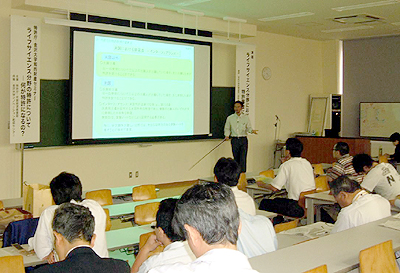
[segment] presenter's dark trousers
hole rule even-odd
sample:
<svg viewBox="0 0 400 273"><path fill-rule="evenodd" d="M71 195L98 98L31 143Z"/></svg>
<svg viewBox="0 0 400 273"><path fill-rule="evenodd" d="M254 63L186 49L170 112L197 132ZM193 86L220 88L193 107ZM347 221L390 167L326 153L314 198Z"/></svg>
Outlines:
<svg viewBox="0 0 400 273"><path fill-rule="evenodd" d="M283 215L293 217L301 217L304 215L304 211L302 207L298 204L298 201L290 199L282 198L276 198L274 199L264 199L261 201L259 209L277 213Z"/></svg>
<svg viewBox="0 0 400 273"><path fill-rule="evenodd" d="M248 146L248 141L247 137L232 137L231 140L232 151L234 159L239 165L241 168L241 172L246 172L246 162Z"/></svg>

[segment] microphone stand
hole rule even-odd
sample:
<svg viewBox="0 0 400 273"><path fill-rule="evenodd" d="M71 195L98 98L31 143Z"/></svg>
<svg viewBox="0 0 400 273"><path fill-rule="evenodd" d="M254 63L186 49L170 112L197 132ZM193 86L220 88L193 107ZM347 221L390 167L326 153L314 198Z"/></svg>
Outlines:
<svg viewBox="0 0 400 273"><path fill-rule="evenodd" d="M274 123L275 129L274 144L275 144L273 160L273 167L271 168L275 168L276 159L276 155L279 150L282 150L278 148L279 134L280 129L281 121L277 115L275 115L276 119L275 125Z"/></svg>

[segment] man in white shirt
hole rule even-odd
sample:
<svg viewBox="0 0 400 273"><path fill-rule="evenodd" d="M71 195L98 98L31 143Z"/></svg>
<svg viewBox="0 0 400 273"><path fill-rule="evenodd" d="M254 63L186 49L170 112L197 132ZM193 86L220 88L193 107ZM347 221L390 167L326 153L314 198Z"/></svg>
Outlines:
<svg viewBox="0 0 400 273"><path fill-rule="evenodd" d="M301 193L315 189L315 183L312 165L305 159L300 157L303 150L303 146L299 139L293 138L289 138L286 142L286 158L290 158L280 166L278 174L269 185L261 181L257 181L257 185L274 191L281 190L284 186L288 193L288 198L262 199L259 209L268 211L292 217L302 217L304 214L304 210L298 203L299 198Z"/></svg>
<svg viewBox="0 0 400 273"><path fill-rule="evenodd" d="M384 218L391 216L390 204L386 199L377 194L370 194L361 188L360 184L346 176L342 176L329 183L331 192L342 209L341 209L334 227L330 233L334 233L358 226Z"/></svg>
<svg viewBox="0 0 400 273"><path fill-rule="evenodd" d="M144 246L140 250L131 269L131 273L145 273L157 266L176 263L179 262L186 264L191 262L196 259L184 237L174 232L172 225L172 221L176 204L178 199L169 198L161 201L156 217L156 224L155 235L151 235ZM150 252L156 249L160 244L165 246L163 252L148 258Z"/></svg>
<svg viewBox="0 0 400 273"><path fill-rule="evenodd" d="M242 113L244 105L242 101L236 101L234 104L234 109L235 113L228 116L225 125L224 130L225 140L229 140L231 137L231 143L233 156L235 160L241 168L241 172L246 173L246 160L247 156L248 144L247 134L250 133L257 134L257 130L253 130L249 119L248 115Z"/></svg>
<svg viewBox="0 0 400 273"><path fill-rule="evenodd" d="M248 258L243 254L236 250L236 246L239 230L240 223L238 209L232 191L228 186L218 183L207 183L209 184L195 185L186 191L176 205L173 223L175 231L180 234L185 236L191 249L197 258L196 260L188 264L176 263L172 265L166 265L154 268L149 271L150 273L165 272L197 272L218 273L222 272L239 273L253 273L258 272L251 268Z"/></svg>
<svg viewBox="0 0 400 273"><path fill-rule="evenodd" d="M94 200L82 200L82 185L78 177L73 174L65 172L62 172L50 182L50 187L54 203L56 204L45 209L40 216L38 225L34 236L28 240L28 244L34 249L36 254L40 259L45 260L49 263L52 263L56 261L54 255L54 238L52 226L52 223L55 211L59 205L69 202L87 207L93 215L95 220L95 228L96 240L93 249L96 253L98 255L103 258L108 257L107 243L105 234L106 220L106 215L103 208Z"/></svg>
<svg viewBox="0 0 400 273"><path fill-rule="evenodd" d="M237 186L241 170L237 162L231 158L223 157L219 159L214 168L215 182L216 182L230 186L234 194L235 198L238 208L242 209L245 212L251 215L256 215L256 209L255 204L253 199L250 195L243 191L239 190Z"/></svg>
<svg viewBox="0 0 400 273"><path fill-rule="evenodd" d="M370 192L374 192L382 196L388 200L391 204L396 206L400 208L400 199L398 199L400 196L400 176L396 169L392 165L388 163L382 163L378 164L372 160L370 156L366 154L357 154L353 159L353 166L357 172L365 174L365 176L361 184L362 188Z"/></svg>

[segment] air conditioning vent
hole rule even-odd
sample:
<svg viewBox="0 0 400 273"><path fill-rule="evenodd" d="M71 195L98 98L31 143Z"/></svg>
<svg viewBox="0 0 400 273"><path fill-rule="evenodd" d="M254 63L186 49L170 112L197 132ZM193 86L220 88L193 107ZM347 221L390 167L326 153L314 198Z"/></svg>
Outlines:
<svg viewBox="0 0 400 273"><path fill-rule="evenodd" d="M381 22L385 19L379 17L365 14L360 14L358 15L354 15L339 17L334 18L333 21L336 22L343 24L364 24L376 22Z"/></svg>

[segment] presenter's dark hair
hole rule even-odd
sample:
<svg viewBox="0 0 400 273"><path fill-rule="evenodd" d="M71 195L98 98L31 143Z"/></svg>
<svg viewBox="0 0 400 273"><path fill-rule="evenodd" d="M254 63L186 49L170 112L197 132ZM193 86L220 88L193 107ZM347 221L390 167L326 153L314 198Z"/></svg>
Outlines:
<svg viewBox="0 0 400 273"><path fill-rule="evenodd" d="M340 155L345 155L349 153L349 147L347 143L343 142L339 142L337 143L336 143L333 149L336 151L339 151Z"/></svg>
<svg viewBox="0 0 400 273"><path fill-rule="evenodd" d="M226 185L218 183L206 183L208 184L195 185L186 191L178 202L175 211L173 222L174 228L177 233L187 236L184 226L186 224L196 229L200 234L205 242L209 245L230 243L236 245L238 237L239 219L239 214L232 190Z"/></svg>
<svg viewBox="0 0 400 273"><path fill-rule="evenodd" d="M235 159L222 157L217 162L214 168L214 173L216 177L218 182L230 186L236 186L238 183L239 178L241 171L239 164L234 160Z"/></svg>
<svg viewBox="0 0 400 273"><path fill-rule="evenodd" d="M235 101L234 104L238 104L237 103L241 105L243 107L244 107L244 103L241 101Z"/></svg>
<svg viewBox="0 0 400 273"><path fill-rule="evenodd" d="M351 179L347 176L341 176L336 179L330 182L329 183L330 188L333 195L337 196L341 191L349 193L353 193L357 190L361 189L361 188L360 184L356 181Z"/></svg>
<svg viewBox="0 0 400 273"><path fill-rule="evenodd" d="M172 226L172 221L174 214L176 204L178 200L179 199L170 198L164 200L160 202L160 204L156 217L156 227L160 227L164 232L169 239L173 242L178 241L184 241L185 237L180 235L175 232Z"/></svg>
<svg viewBox="0 0 400 273"><path fill-rule="evenodd" d="M399 141L400 143L400 134L397 132L396 132L392 134L389 139L390 139L391 142Z"/></svg>
<svg viewBox="0 0 400 273"><path fill-rule="evenodd" d="M92 214L89 209L83 206L71 203L64 203L59 206L55 211L55 212L52 224L53 230L62 235L67 241L71 243L76 240L83 240L87 242L91 242L94 233L94 229L95 225L94 218Z"/></svg>
<svg viewBox="0 0 400 273"><path fill-rule="evenodd" d="M290 151L291 158L292 157L300 157L303 150L303 145L300 140L299 140L296 138L288 138L285 145L286 145L286 149Z"/></svg>
<svg viewBox="0 0 400 273"><path fill-rule="evenodd" d="M63 172L56 176L50 183L50 187L53 199L56 205L58 205L72 201L70 200L81 201L82 199L82 185L79 179L76 175L67 172Z"/></svg>
<svg viewBox="0 0 400 273"><path fill-rule="evenodd" d="M372 167L373 161L371 157L367 154L358 154L353 157L353 162L352 160L354 170L358 173L360 173L364 171L364 166L368 167L368 168Z"/></svg>

